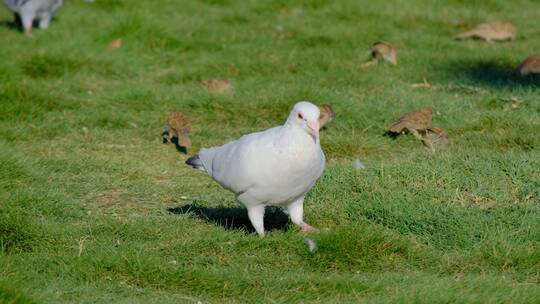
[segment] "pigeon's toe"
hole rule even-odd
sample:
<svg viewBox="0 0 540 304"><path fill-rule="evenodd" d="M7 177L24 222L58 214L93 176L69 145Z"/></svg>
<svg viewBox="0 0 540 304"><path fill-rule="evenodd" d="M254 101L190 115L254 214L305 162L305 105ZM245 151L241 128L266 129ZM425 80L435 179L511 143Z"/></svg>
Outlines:
<svg viewBox="0 0 540 304"><path fill-rule="evenodd" d="M315 233L319 232L319 229L316 228L309 225L310 224L305 224L301 227L301 231L304 233L310 233L315 232Z"/></svg>

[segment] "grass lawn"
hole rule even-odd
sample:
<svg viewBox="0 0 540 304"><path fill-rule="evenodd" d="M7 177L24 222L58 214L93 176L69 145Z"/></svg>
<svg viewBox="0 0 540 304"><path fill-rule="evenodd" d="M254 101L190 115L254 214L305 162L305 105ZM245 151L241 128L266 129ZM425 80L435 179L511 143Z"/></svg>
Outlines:
<svg viewBox="0 0 540 304"><path fill-rule="evenodd" d="M280 303L284 302L357 303L540 303L540 77L517 79L510 72L527 56L540 52L540 1L425 1L246 1L218 0L188 1L68 0L47 31L35 30L30 39L10 26L11 14L2 8L0 17L0 303ZM338 116L320 135L328 163L325 172L305 202L305 220L323 231L312 236L319 250L311 254L298 231L277 208L266 213L266 226L272 228L262 240L253 232L244 208L232 196L203 173L183 164L187 156L160 142L168 111L181 110L193 117L193 154L203 147L219 145L244 134L282 124L293 104L300 100L332 104ZM413 136L383 137L386 127L402 114L422 107L434 109L433 124L447 129L451 143L447 150L429 154ZM455 34L490 19L515 23L519 38L509 43L452 40ZM367 48L377 40L391 41L398 49L398 66L382 65L359 68L368 58ZM236 87L233 95L207 93L198 83L213 78L227 79ZM122 38L123 46L114 50L107 47L115 38ZM356 172L352 164L358 157L367 167ZM510 97L523 101L516 109L511 107ZM413 86L426 80L430 86Z"/></svg>

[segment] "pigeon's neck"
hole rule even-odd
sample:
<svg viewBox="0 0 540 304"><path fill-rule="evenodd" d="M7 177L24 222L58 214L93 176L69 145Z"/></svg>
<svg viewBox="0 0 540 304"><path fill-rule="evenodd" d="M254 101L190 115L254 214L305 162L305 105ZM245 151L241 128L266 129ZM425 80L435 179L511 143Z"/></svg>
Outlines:
<svg viewBox="0 0 540 304"><path fill-rule="evenodd" d="M297 151L304 150L317 147L319 144L319 139L312 136L299 126L287 123L283 127L277 139L277 146L285 150L292 151L290 150Z"/></svg>

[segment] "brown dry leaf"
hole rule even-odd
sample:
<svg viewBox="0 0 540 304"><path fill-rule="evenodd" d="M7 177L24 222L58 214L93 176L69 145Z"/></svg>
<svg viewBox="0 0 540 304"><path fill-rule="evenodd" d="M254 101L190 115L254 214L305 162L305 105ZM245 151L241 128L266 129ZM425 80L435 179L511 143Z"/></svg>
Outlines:
<svg viewBox="0 0 540 304"><path fill-rule="evenodd" d="M516 27L510 23L495 21L493 22L488 22L479 24L474 28L468 31L458 34L455 38L457 39L476 38L485 40L489 42L494 41L499 41L514 40L516 37Z"/></svg>
<svg viewBox="0 0 540 304"><path fill-rule="evenodd" d="M240 69L234 64L230 64L229 67L229 71L232 75L237 76L240 74Z"/></svg>
<svg viewBox="0 0 540 304"><path fill-rule="evenodd" d="M540 55L533 55L525 59L515 71L516 74L520 76L525 76L531 74L540 74Z"/></svg>
<svg viewBox="0 0 540 304"><path fill-rule="evenodd" d="M424 78L422 83L418 83L410 85L414 88L419 88L419 87L423 88L427 88L431 87L431 84L425 79L427 78Z"/></svg>
<svg viewBox="0 0 540 304"><path fill-rule="evenodd" d="M535 199L532 193L530 193L522 197L518 197L514 198L513 204L531 204L535 202Z"/></svg>
<svg viewBox="0 0 540 304"><path fill-rule="evenodd" d="M333 109L330 105L324 104L326 105L322 105L319 107L320 111L319 124L321 129L333 120L335 116L335 113Z"/></svg>
<svg viewBox="0 0 540 304"><path fill-rule="evenodd" d="M514 109L518 108L522 102L523 101L516 99L518 98L511 98L511 108Z"/></svg>
<svg viewBox="0 0 540 304"><path fill-rule="evenodd" d="M234 89L231 83L225 80L219 79L213 79L209 80L201 81L201 85L206 89L211 92L220 93L232 93Z"/></svg>
<svg viewBox="0 0 540 304"><path fill-rule="evenodd" d="M519 108L523 101L515 97L512 97L508 99L503 99L503 101L510 102L510 106L504 108L506 109L502 110L505 112L508 112L516 109Z"/></svg>
<svg viewBox="0 0 540 304"><path fill-rule="evenodd" d="M99 212L107 214L111 214L116 217L121 218L127 217L129 213L135 213L143 210L142 205L137 203L133 196L129 195L127 192L120 190L107 190L97 193L94 199L95 204L94 206Z"/></svg>
<svg viewBox="0 0 540 304"><path fill-rule="evenodd" d="M495 207L495 201L488 197L484 197L473 193L458 191L456 191L453 201L463 207L471 206L472 205L477 206L483 209L490 209Z"/></svg>
<svg viewBox="0 0 540 304"><path fill-rule="evenodd" d="M115 39L113 42L112 41L109 45L110 50L111 49L115 49L120 48L122 44L122 39L120 38Z"/></svg>
<svg viewBox="0 0 540 304"><path fill-rule="evenodd" d="M84 243L85 239L83 237L82 239L78 240L78 249L79 249L78 254L79 258L82 254L84 249Z"/></svg>

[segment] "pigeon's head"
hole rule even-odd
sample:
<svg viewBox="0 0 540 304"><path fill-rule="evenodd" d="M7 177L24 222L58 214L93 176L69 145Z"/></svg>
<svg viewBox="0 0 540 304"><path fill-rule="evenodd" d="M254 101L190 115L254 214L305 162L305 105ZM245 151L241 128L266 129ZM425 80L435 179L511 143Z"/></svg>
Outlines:
<svg viewBox="0 0 540 304"><path fill-rule="evenodd" d="M317 139L319 136L319 130L320 126L319 123L319 119L320 111L318 107L311 103L306 101L303 101L296 103L288 118L287 123L303 128L303 129Z"/></svg>

